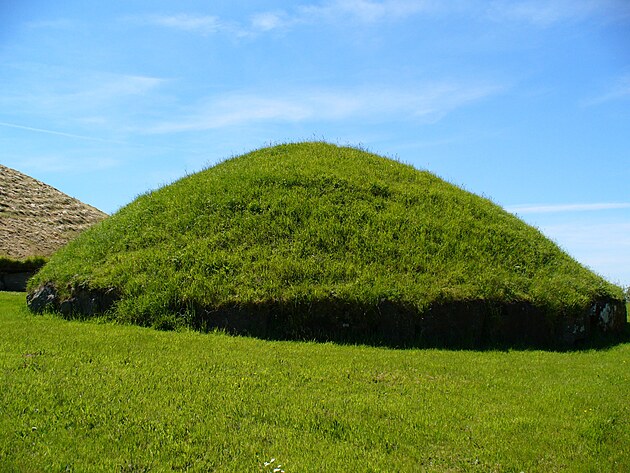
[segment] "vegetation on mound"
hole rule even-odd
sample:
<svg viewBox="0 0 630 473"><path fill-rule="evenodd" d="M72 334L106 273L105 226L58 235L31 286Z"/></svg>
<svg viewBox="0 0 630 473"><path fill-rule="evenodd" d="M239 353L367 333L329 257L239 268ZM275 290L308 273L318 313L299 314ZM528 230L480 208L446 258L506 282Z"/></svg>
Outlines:
<svg viewBox="0 0 630 473"><path fill-rule="evenodd" d="M553 314L570 314L586 310L597 299L623 300L622 290L581 266L538 231L486 199L467 192L425 171L357 149L322 143L299 143L270 147L237 157L144 195L84 233L53 256L50 261L29 283L30 290L50 282L67 298L75 288L115 288L121 296L115 307L116 318L146 325L159 324L165 315L185 324L198 308L253 307L270 304L291 309L322 303L374 307L385 300L421 313L433 304L455 301L493 301L531 304Z"/></svg>

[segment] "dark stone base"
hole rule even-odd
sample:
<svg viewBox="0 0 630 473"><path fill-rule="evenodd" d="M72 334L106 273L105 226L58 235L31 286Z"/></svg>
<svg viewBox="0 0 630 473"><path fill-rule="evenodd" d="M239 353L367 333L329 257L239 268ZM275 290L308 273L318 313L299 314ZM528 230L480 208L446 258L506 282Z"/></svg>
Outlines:
<svg viewBox="0 0 630 473"><path fill-rule="evenodd" d="M15 272L7 273L0 273L0 291L9 291L22 292L26 291L28 279L34 275L34 272Z"/></svg>
<svg viewBox="0 0 630 473"><path fill-rule="evenodd" d="M524 301L507 304L488 301L460 301L434 305L420 313L409 307L384 300L375 307L360 307L347 303L331 301L321 301L302 306L284 307L275 304L214 309L197 309L192 312L192 327L202 331L222 329L235 334L242 334L271 339L292 339L330 341L401 347L435 347L473 349L498 347L547 348L572 348L597 336L623 334L626 323L626 307L622 301L603 301L594 303L588 312L579 316L558 316Z"/></svg>
<svg viewBox="0 0 630 473"><path fill-rule="evenodd" d="M217 308L197 307L171 307L172 318L155 322L149 313L146 324L168 329L182 324L203 332L219 329L235 334L248 335L266 339L333 341L343 343L356 343L397 347L436 347L478 349L498 347L547 348L571 348L602 335L622 335L626 327L626 307L624 301L610 300L595 301L582 314L558 315L527 302L508 303L477 300L434 304L422 313L406 305L384 300L375 306L363 306L339 300L332 299L301 304L268 303ZM103 313L110 309L120 297L116 289L94 290L82 287L76 288L70 298L60 300L55 286L48 283L27 295L27 305L33 312L56 311L68 317L87 317Z"/></svg>
<svg viewBox="0 0 630 473"><path fill-rule="evenodd" d="M27 305L32 312L39 313L48 311L55 312L59 312L65 316L71 316L88 317L102 314L109 310L119 298L118 294L114 289L100 290L92 290L87 288L81 287L76 288L70 298L61 300L55 286L49 283L33 291L27 295Z"/></svg>

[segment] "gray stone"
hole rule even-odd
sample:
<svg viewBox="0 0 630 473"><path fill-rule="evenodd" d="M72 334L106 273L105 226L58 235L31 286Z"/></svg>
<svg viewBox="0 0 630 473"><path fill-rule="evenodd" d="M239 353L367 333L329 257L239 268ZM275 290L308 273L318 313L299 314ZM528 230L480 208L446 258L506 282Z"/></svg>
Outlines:
<svg viewBox="0 0 630 473"><path fill-rule="evenodd" d="M625 304L621 301L601 301L594 304L591 308L590 315L594 325L602 332L622 332L626 321L626 315Z"/></svg>
<svg viewBox="0 0 630 473"><path fill-rule="evenodd" d="M112 306L119 298L117 291L111 288L107 289L90 289L83 287L79 287L72 290L72 297L59 302L59 311L66 316L91 316L104 313L112 307Z"/></svg>
<svg viewBox="0 0 630 473"><path fill-rule="evenodd" d="M32 312L39 313L49 310L54 310L58 307L59 299L57 291L53 284L48 283L38 288L27 295L27 306Z"/></svg>

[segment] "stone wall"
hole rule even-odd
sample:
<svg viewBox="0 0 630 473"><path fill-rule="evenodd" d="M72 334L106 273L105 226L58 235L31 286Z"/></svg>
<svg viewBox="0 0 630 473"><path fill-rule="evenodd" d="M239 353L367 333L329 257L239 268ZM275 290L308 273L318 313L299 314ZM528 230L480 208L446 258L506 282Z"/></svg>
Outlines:
<svg viewBox="0 0 630 473"><path fill-rule="evenodd" d="M624 301L610 300L593 301L588 309L569 315L552 314L549 310L526 302L506 302L476 300L436 304L421 312L402 304L384 300L376 306L359 306L348 301L322 300L298 306L276 302L216 308L200 307L171 307L174 317L185 315L189 326L202 332L221 328L229 332L269 339L297 339L379 344L401 347L424 347L483 348L495 346L567 348L575 347L603 334L623 334L626 324L626 309ZM70 297L61 299L54 284L46 284L27 295L27 303L32 312L56 311L68 317L92 316L106 312L119 300L120 294L113 288L97 290L84 287L74 288Z"/></svg>
<svg viewBox="0 0 630 473"><path fill-rule="evenodd" d="M26 291L27 282L34 274L34 272L0 272L0 291L9 291L22 292Z"/></svg>

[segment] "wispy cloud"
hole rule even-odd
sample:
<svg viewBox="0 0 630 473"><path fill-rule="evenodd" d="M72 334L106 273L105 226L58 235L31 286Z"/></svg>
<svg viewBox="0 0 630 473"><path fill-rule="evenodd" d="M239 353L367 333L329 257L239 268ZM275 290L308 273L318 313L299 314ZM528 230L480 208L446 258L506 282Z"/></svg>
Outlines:
<svg viewBox="0 0 630 473"><path fill-rule="evenodd" d="M330 19L351 18L366 23L373 23L379 21L390 19L398 19L408 17L415 14L433 11L439 8L440 3L426 0L386 0L382 1L362 0L334 0L315 5L305 6L300 7L297 14L304 19L313 18L319 19L324 18Z"/></svg>
<svg viewBox="0 0 630 473"><path fill-rule="evenodd" d="M574 246L587 247L613 244L616 246L630 247L630 222L623 222L609 223L597 223L579 222L545 225L544 228L552 234L566 241L570 241ZM630 258L630 253L627 257Z"/></svg>
<svg viewBox="0 0 630 473"><path fill-rule="evenodd" d="M598 15L602 15L614 19L630 18L630 6L626 0L525 0L521 1L503 0L498 0L491 3L486 10L489 17L498 21L510 21L527 23L540 27L547 27L560 22L581 20Z"/></svg>
<svg viewBox="0 0 630 473"><path fill-rule="evenodd" d="M398 90L391 88L367 87L352 89L325 89L290 91L278 94L244 92L209 98L194 106L183 110L176 120L157 124L147 130L152 133L166 133L212 129L263 121L275 123L313 121L332 121L353 118L368 122L406 118L421 120L425 122L435 122L441 119L451 111L500 92L503 88L497 85L479 84L475 85L444 82L426 85L413 90Z"/></svg>
<svg viewBox="0 0 630 473"><path fill-rule="evenodd" d="M433 15L438 14L449 15L457 13L477 18L486 18L494 21L527 23L539 27L547 27L562 21L581 20L596 15L603 15L612 19L630 18L630 4L625 0L497 0L490 2L482 1L436 0L328 0L313 3L299 4L291 8L260 11L241 21L227 21L215 15L198 15L185 13L126 18L131 21L205 35L220 33L226 33L240 37L251 36L276 30L288 30L301 25L346 22L365 25L373 25L388 21L401 21L420 15Z"/></svg>
<svg viewBox="0 0 630 473"><path fill-rule="evenodd" d="M77 84L76 88L65 94L61 94L59 98L66 102L70 101L82 103L87 103L93 106L97 104L108 104L118 100L126 100L131 96L139 97L147 94L166 82L166 80L159 78L146 76L128 75L104 74L93 74L92 76L88 75L84 78L85 82L82 84Z"/></svg>
<svg viewBox="0 0 630 473"><path fill-rule="evenodd" d="M189 13L182 13L170 15L154 15L126 17L122 20L132 23L153 26L205 36L216 34L226 34L237 38L248 37L278 29L291 27L303 20L299 17L291 16L283 10L260 12L252 15L245 21L227 21L216 15L197 15Z"/></svg>
<svg viewBox="0 0 630 473"><path fill-rule="evenodd" d="M587 11L593 8L589 2L554 0L556 1L517 1L519 2L501 0L493 2L488 9L488 13L490 17L499 21L518 21L530 23L539 26L548 26L561 20L572 18L583 15Z"/></svg>
<svg viewBox="0 0 630 473"><path fill-rule="evenodd" d="M3 111L0 126L28 131L84 140L108 142L117 142L106 137L110 132L123 130L126 124L138 119L138 115L149 114L158 107L161 95L157 90L168 81L156 77L84 71L38 64L27 64L22 66L26 80L4 89L0 97L0 107Z"/></svg>
<svg viewBox="0 0 630 473"><path fill-rule="evenodd" d="M593 98L587 100L583 102L583 106L594 106L613 101L624 100L630 100L630 74L623 76L616 80L609 90L602 94Z"/></svg>
<svg viewBox="0 0 630 473"><path fill-rule="evenodd" d="M68 30L73 29L78 25L78 21L65 18L60 18L58 19L50 20L46 20L32 21L25 24L26 27L32 29L49 29Z"/></svg>
<svg viewBox="0 0 630 473"><path fill-rule="evenodd" d="M95 71L89 71L64 67L57 67L39 63L19 65L26 81L15 85L13 89L5 88L0 98L6 105L20 108L32 104L38 109L46 109L50 107L58 107L65 108L79 106L92 107L109 103L116 100L127 100L132 96L142 96L167 82L166 79L148 76L110 73Z"/></svg>
<svg viewBox="0 0 630 473"><path fill-rule="evenodd" d="M55 130L26 126L13 123L0 122L0 127L10 128L22 130L31 132L40 133L87 141L91 141L108 143L121 144L122 142L114 140L106 139L101 138L97 137L59 131Z"/></svg>
<svg viewBox="0 0 630 473"><path fill-rule="evenodd" d="M206 35L226 30L231 31L233 30L232 26L222 21L218 16L210 15L197 15L181 13L173 15L151 15L143 18L135 17L131 19L134 21L173 29Z"/></svg>
<svg viewBox="0 0 630 473"><path fill-rule="evenodd" d="M117 167L121 165L121 161L113 158L105 157L89 157L85 156L77 157L72 157L65 155L40 155L33 157L21 157L19 161L19 169L24 172L41 173L70 173L74 174L81 173L87 173L109 169Z"/></svg>
<svg viewBox="0 0 630 473"><path fill-rule="evenodd" d="M381 1L367 0L330 0L323 2L300 5L291 10L285 10L264 12L253 15L250 19L252 33L291 28L300 25L348 22L358 24L375 24L385 21L394 21L406 19L421 14L458 10L457 2L426 0L385 0Z"/></svg>
<svg viewBox="0 0 630 473"><path fill-rule="evenodd" d="M242 22L226 21L216 15L196 15L188 13L182 13L171 15L151 15L140 17L128 17L124 20L151 25L206 35L217 33L226 33L238 36L249 36L280 29L288 29L301 25L325 22L353 21L365 24L407 18L413 15L444 9L445 3L432 0L331 0L317 3L298 5L290 9L280 9L256 12ZM455 2L450 2L452 7Z"/></svg>
<svg viewBox="0 0 630 473"><path fill-rule="evenodd" d="M255 14L251 16L250 21L251 26L254 31L263 32L270 31L275 29L284 28L291 25L299 20L289 17L284 11L270 11Z"/></svg>
<svg viewBox="0 0 630 473"><path fill-rule="evenodd" d="M217 16L196 16L185 14L178 14L180 15L168 16L152 16L152 22L158 25L190 31L213 32L220 28L221 22Z"/></svg>
<svg viewBox="0 0 630 473"><path fill-rule="evenodd" d="M630 203L587 203L585 204L560 204L538 205L518 205L506 207L506 210L513 213L522 214L562 213L567 212L582 212L608 210L619 209L630 209Z"/></svg>
<svg viewBox="0 0 630 473"><path fill-rule="evenodd" d="M540 226L542 232L555 241L565 250L579 261L605 277L612 282L624 285L630 285L630 222L619 222L595 223L579 222L545 225Z"/></svg>

